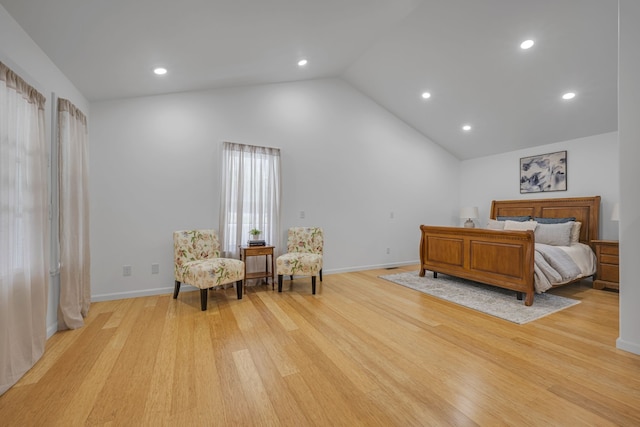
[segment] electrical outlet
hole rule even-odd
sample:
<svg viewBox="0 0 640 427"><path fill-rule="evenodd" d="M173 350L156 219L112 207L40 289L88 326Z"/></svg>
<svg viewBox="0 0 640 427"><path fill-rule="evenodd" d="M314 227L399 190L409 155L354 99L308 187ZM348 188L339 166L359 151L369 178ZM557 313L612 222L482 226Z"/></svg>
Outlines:
<svg viewBox="0 0 640 427"><path fill-rule="evenodd" d="M390 254L390 248L386 248L386 254Z"/></svg>
<svg viewBox="0 0 640 427"><path fill-rule="evenodd" d="M392 211L391 210L389 218L392 219L394 219L394 212Z"/></svg>
<svg viewBox="0 0 640 427"><path fill-rule="evenodd" d="M300 219L304 219L305 217L305 211L300 211Z"/></svg>
<svg viewBox="0 0 640 427"><path fill-rule="evenodd" d="M159 264L156 263L151 265L151 273L154 274L159 274Z"/></svg>
<svg viewBox="0 0 640 427"><path fill-rule="evenodd" d="M123 276L131 276L132 274L132 268L130 265L126 265L124 266L123 267Z"/></svg>

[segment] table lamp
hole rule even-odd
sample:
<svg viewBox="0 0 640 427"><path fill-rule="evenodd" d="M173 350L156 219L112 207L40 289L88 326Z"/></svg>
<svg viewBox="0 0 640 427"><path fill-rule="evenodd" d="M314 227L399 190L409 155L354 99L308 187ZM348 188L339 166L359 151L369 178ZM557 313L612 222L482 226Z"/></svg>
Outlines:
<svg viewBox="0 0 640 427"><path fill-rule="evenodd" d="M476 207L463 207L460 211L460 218L467 218L467 220L464 224L465 229L466 228L475 228L475 223L474 225L473 219L479 218L478 217L478 208Z"/></svg>

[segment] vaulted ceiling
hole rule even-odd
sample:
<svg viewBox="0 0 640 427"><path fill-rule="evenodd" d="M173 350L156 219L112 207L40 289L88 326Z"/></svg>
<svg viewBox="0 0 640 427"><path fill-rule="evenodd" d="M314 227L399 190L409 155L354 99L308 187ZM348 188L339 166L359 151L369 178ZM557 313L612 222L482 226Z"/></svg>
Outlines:
<svg viewBox="0 0 640 427"><path fill-rule="evenodd" d="M460 159L468 159L617 130L617 0L130 0L0 0L4 7L60 69L90 101L245 85L285 82L330 77L341 78ZM159 65L168 69L166 76L156 76L151 71ZM535 45L526 51L520 48L521 41L532 39ZM567 92L575 92L575 98L566 101L560 97ZM296 63L303 58L309 62L302 68ZM472 126L470 131L461 130L464 123ZM422 99L423 92L430 92L431 98Z"/></svg>

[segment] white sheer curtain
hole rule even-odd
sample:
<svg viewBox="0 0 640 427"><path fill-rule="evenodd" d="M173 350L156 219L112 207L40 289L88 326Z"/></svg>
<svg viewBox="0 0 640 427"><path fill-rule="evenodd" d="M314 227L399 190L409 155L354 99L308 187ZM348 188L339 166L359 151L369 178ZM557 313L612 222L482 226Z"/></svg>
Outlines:
<svg viewBox="0 0 640 427"><path fill-rule="evenodd" d="M85 115L70 102L64 99L58 99L58 146L59 220L60 268L60 297L58 313L58 330L75 329L83 326L90 304L89 195L88 172L87 123Z"/></svg>
<svg viewBox="0 0 640 427"><path fill-rule="evenodd" d="M219 231L221 246L221 250L225 257L239 258L239 245L245 245L250 238L249 232L253 227L262 231L261 237L269 244L279 247L280 205L280 149L225 142L223 146L221 206Z"/></svg>
<svg viewBox="0 0 640 427"><path fill-rule="evenodd" d="M26 373L43 354L46 340L46 319L49 272L48 168L48 154L45 139L44 107L46 98L0 62L0 394L4 393Z"/></svg>

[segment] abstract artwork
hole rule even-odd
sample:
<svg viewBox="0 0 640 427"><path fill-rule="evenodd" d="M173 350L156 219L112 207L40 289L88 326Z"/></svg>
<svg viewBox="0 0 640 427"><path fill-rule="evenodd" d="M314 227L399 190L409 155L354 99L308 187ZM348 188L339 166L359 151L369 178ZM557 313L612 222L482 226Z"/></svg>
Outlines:
<svg viewBox="0 0 640 427"><path fill-rule="evenodd" d="M534 156L526 157L520 159L520 193L535 193L540 192L563 191L567 191L567 150L558 152Z"/></svg>

